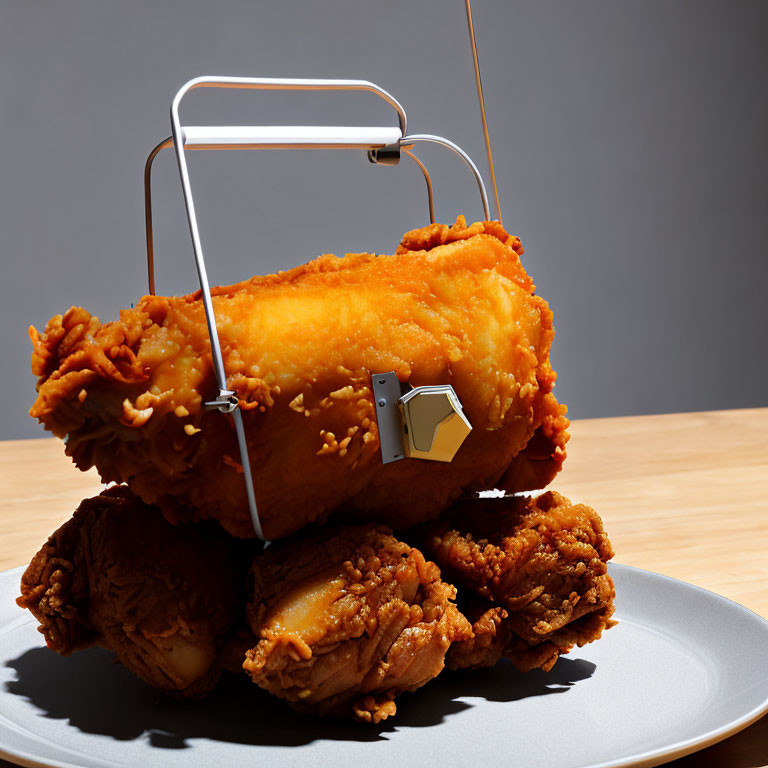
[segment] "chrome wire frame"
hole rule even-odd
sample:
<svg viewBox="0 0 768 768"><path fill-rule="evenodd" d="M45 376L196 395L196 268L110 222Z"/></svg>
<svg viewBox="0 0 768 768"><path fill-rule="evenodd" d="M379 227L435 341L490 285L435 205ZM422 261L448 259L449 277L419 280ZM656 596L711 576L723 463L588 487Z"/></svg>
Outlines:
<svg viewBox="0 0 768 768"><path fill-rule="evenodd" d="M491 218L486 188L479 170L468 154L460 147L447 139L435 135L423 134L414 134L403 137L400 143L401 147L411 148L414 144L419 142L426 143L432 143L447 147L461 158L470 170L476 182L482 201L483 211L485 220L489 221Z"/></svg>
<svg viewBox="0 0 768 768"><path fill-rule="evenodd" d="M435 221L434 196L432 181L426 167L423 163L417 156L413 154L409 148L401 146L401 152L413 160L422 172L427 187L428 203L428 208L430 223L434 225Z"/></svg>
<svg viewBox="0 0 768 768"><path fill-rule="evenodd" d="M434 223L434 200L432 183L426 167L411 151L415 143L424 142L439 144L450 149L462 159L473 174L481 195L485 220L490 219L488 199L482 177L472 159L456 144L442 137L424 134L406 135L407 120L404 108L388 93L369 81L228 77L206 77L191 79L176 93L171 106L171 121L172 135L155 146L147 158L144 171L145 219L149 292L155 294L153 225L151 199L151 171L155 157L164 148L173 147L175 151L210 340L212 361L218 392L217 398L205 404L206 409L215 409L232 415L242 464L250 515L255 533L260 540L264 538L255 497L249 454L241 411L235 393L227 388L226 375L191 187L185 151L186 136L179 117L179 105L187 92L200 87L275 90L356 90L373 92L392 106L397 111L399 122L399 138L391 145L376 144L367 146L370 160L372 150L377 149L397 153L402 152L412 158L422 172L427 186L430 221ZM321 140L317 143L270 140L268 146L263 144L234 143L222 135L208 143L186 148L191 149L227 149L284 148L300 149L335 148L361 148L360 142L330 144Z"/></svg>
<svg viewBox="0 0 768 768"><path fill-rule="evenodd" d="M479 170L469 156L457 145L439 136L415 134L406 137L400 141L400 150L415 163L424 177L428 199L428 211L430 223L435 224L434 190L430 174L423 162L411 151L415 143L420 142L434 143L446 146L462 158L472 172L480 193L485 220L491 220L486 189ZM154 266L154 246L152 200L151 177L154 160L161 150L173 146L173 137L168 137L156 145L146 159L144 173L145 227L149 294L154 296L156 289Z"/></svg>
<svg viewBox="0 0 768 768"><path fill-rule="evenodd" d="M148 281L148 291L150 295L155 295L156 287L154 265L154 245L152 199L152 190L151 183L153 164L155 159L162 149L173 147L173 137L168 137L155 146L146 159L144 171L144 199L145 227ZM417 166L423 175L427 191L428 201L428 211L430 223L435 224L434 192L430 175L424 163L406 146L401 146L402 153L408 156ZM248 147L241 147L242 150Z"/></svg>

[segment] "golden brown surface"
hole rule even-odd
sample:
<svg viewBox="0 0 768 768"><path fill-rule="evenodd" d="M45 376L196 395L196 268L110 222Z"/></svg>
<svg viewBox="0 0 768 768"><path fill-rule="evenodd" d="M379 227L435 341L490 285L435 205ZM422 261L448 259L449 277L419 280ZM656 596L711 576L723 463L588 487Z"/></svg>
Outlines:
<svg viewBox="0 0 768 768"><path fill-rule="evenodd" d="M474 637L451 648L448 664L452 667L491 666L504 654L524 672L538 665L549 670L560 654L598 639L604 629L612 627L614 588L605 564L614 554L598 514L585 504L574 504L556 492L547 492L535 498L489 498L468 500L455 506L442 521L429 526L423 535L424 551L439 564L445 578L458 586L461 594L472 593L471 605L464 609L473 623Z"/></svg>
<svg viewBox="0 0 768 768"><path fill-rule="evenodd" d="M508 611L497 605L490 606L482 601L465 597L462 601L462 610L472 623L472 636L466 640L455 644L448 652L446 663L450 669L470 669L494 666L503 657L508 658L519 671L526 672L539 668L548 671L552 668L563 651L556 644L546 641L531 645L515 634L511 628Z"/></svg>
<svg viewBox="0 0 768 768"><path fill-rule="evenodd" d="M465 489L542 487L561 467L568 421L551 393L555 378L548 358L553 335L552 314L520 263L521 243L492 221L467 226L461 217L453 228L436 225L407 234L396 256L325 256L292 270L212 291L229 387L237 392L243 411L259 509L266 538L285 536L342 505L355 510L355 515L401 528L435 516ZM147 502L159 505L170 521L216 518L234 535L252 536L242 475L230 417L203 410L202 403L216 395L202 301L196 296L143 298L118 321L104 324L79 307L51 319L43 334L31 330L39 395L30 413L60 438L68 434L67 451L81 469L96 466L105 481L125 482ZM448 383L454 387L474 428L451 464L410 460L381 465L370 373L392 371L412 385ZM530 451L516 458L530 441Z"/></svg>
<svg viewBox="0 0 768 768"><path fill-rule="evenodd" d="M394 538L387 529L356 526L305 539L286 541L269 548L264 555L255 559L252 569L254 598L248 609L249 625L258 641L247 654L244 668L258 685L288 701L295 708L333 715L352 715L363 722L378 722L396 713L394 697L401 692L416 690L443 670L445 654L451 643L470 636L469 624L452 603L456 589L440 580L440 570L417 550Z"/></svg>
<svg viewBox="0 0 768 768"><path fill-rule="evenodd" d="M170 526L155 508L147 507L124 487L115 487L82 502L72 518L48 538L23 575L19 605L30 610L38 620L49 648L64 654L95 644L113 650L121 663L152 686L189 695L200 695L214 685L220 672L219 658L232 625L242 608L245 591L245 569L239 565L238 543L213 524Z"/></svg>

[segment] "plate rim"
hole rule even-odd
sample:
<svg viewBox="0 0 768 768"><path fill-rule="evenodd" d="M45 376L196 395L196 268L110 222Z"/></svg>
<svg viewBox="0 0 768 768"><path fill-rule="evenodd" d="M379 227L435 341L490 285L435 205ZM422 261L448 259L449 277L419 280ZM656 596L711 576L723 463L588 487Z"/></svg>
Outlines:
<svg viewBox="0 0 768 768"><path fill-rule="evenodd" d="M763 701L743 716L717 729L711 730L702 736L676 742L661 750L653 750L618 761L612 761L589 765L582 768L652 768L695 753L720 742L740 732L759 720L768 713L768 692ZM648 578L671 582L702 593L709 599L713 598L729 605L755 619L762 624L768 625L768 620L740 603L720 594L680 579L619 562L608 562L609 570L619 569L642 574L644 578Z"/></svg>
<svg viewBox="0 0 768 768"><path fill-rule="evenodd" d="M582 766L581 768L652 768L700 751L720 742L744 730L768 713L768 692L764 700L750 711L740 717L704 734L671 744L665 747L648 751L615 761L607 761ZM707 599L715 599L765 625L768 631L768 620L740 603L710 590L680 579L619 562L608 562L609 571L623 571L627 573L640 574L642 578L669 582L703 593ZM35 756L23 751L9 752L0 744L0 759L28 768L81 768L81 766L65 761L40 762ZM19 579L28 566L23 565L0 572L0 582L17 574Z"/></svg>

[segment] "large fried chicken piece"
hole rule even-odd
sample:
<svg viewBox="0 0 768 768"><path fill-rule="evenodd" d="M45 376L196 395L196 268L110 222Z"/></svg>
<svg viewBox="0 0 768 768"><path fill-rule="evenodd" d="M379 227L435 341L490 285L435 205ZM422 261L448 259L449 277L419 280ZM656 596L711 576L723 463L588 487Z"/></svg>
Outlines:
<svg viewBox="0 0 768 768"><path fill-rule="evenodd" d="M597 512L584 504L574 504L558 493L548 492L536 497L476 498L456 505L445 520L429 526L424 537L424 551L438 563L446 577L458 586L461 606L473 625L473 637L452 647L447 662L451 668L490 666L506 655L523 672L538 666L548 671L560 655L599 638L603 630L612 626L614 587L605 565L614 553Z"/></svg>
<svg viewBox="0 0 768 768"><path fill-rule="evenodd" d="M51 535L23 574L18 605L29 609L39 622L49 648L63 654L96 644L114 651L121 664L153 686L193 697L208 691L218 679L225 642L244 605L247 565L241 558L242 543L230 538L215 523L171 526L155 508L147 506L125 487L115 487L82 502L72 518Z"/></svg>
<svg viewBox="0 0 768 768"><path fill-rule="evenodd" d="M421 552L394 538L385 527L350 526L317 536L278 543L256 558L252 567L254 598L248 609L249 624L258 642L247 653L244 668L259 686L289 702L296 709L316 712L322 715L350 716L365 722L378 722L395 713L395 695L421 687L443 670L445 654L451 644L471 637L470 625L453 603L455 588L441 581L438 566L425 560Z"/></svg>
<svg viewBox="0 0 768 768"><path fill-rule="evenodd" d="M464 491L497 487L513 491L544 487L563 464L567 421L552 393L555 377L548 358L553 337L552 314L520 263L521 245L497 221L467 225L462 216L452 228L438 224L408 233L394 256L322 256L298 268L212 291L229 389L236 391L244 416L258 506L266 538L283 537L341 507L354 510L358 521L369 519L401 529L434 517ZM38 395L30 414L59 437L67 436L67 452L82 470L96 465L104 481L126 482L144 501L157 505L171 522L216 518L234 535L253 536L231 417L202 407L216 395L205 316L199 294L177 297L146 296L114 322L103 323L79 307L51 319L43 333L30 329ZM403 383L453 385L474 428L450 464L409 459L382 465L370 375L393 370Z"/></svg>

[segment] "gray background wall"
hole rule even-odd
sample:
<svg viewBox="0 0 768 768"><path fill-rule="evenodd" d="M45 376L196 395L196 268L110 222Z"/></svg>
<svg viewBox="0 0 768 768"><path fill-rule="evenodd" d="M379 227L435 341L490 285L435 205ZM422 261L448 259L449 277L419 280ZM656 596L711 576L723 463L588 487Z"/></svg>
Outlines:
<svg viewBox="0 0 768 768"><path fill-rule="evenodd" d="M766 93L768 2L713 0L475 0L476 24L506 225L524 239L526 265L555 311L558 330L553 357L560 376L558 392L576 417L766 405L767 337L764 294L768 276L768 100ZM34 397L26 329L77 303L109 320L146 290L141 175L146 152L169 132L168 107L173 93L188 78L201 74L368 78L393 92L407 108L412 131L441 133L459 143L480 162L483 150L461 0L280 2L176 0L0 0L0 221L2 264L0 295L0 439L41 436L42 430L25 415ZM196 153L190 166L213 282L226 282L294 265L323 252L392 251L403 232L427 220L423 184L414 167L375 168L355 153ZM391 112L371 95L251 94L197 92L183 112L188 122L389 123ZM187 293L196 283L173 157L167 151L156 164L158 291ZM439 220L449 221L460 211L479 219L479 202L465 169L448 153L428 148L421 153L434 172Z"/></svg>

